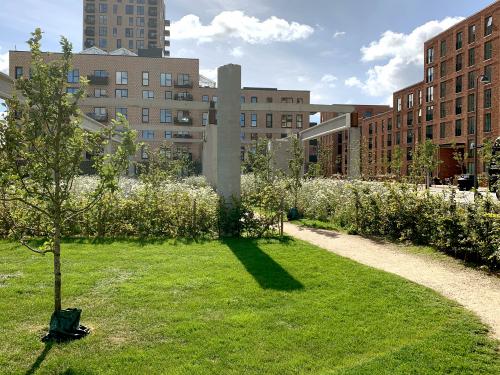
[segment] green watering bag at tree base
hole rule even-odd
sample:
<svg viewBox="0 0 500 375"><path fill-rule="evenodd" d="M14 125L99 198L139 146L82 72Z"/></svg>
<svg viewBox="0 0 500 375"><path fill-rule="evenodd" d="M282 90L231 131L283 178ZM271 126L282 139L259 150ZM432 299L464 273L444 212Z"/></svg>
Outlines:
<svg viewBox="0 0 500 375"><path fill-rule="evenodd" d="M84 337L90 333L90 330L86 327L80 325L81 310L74 308L72 309L67 309L52 313L49 329L49 333L43 339L43 341L55 340L56 341L65 341L79 339Z"/></svg>

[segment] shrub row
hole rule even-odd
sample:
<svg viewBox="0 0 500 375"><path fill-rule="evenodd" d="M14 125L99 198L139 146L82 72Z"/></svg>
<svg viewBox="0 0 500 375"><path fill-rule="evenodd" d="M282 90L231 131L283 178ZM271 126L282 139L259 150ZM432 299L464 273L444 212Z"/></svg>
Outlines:
<svg viewBox="0 0 500 375"><path fill-rule="evenodd" d="M330 222L353 233L386 237L394 240L407 241L421 245L431 245L439 250L465 260L487 265L492 268L500 268L500 205L488 197L484 197L474 200L457 199L455 191L451 189L439 194L434 194L427 191L416 191L413 186L395 183L367 183L359 182L353 183L342 181L325 179L305 180L299 195L299 208L305 218Z"/></svg>

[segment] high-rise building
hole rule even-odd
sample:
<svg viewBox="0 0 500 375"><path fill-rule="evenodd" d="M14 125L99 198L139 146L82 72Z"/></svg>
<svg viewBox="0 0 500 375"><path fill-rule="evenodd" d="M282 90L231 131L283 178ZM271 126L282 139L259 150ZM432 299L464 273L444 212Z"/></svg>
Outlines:
<svg viewBox="0 0 500 375"><path fill-rule="evenodd" d="M110 52L124 48L142 56L156 57L169 56L170 41L168 39L170 22L165 19L165 4L163 0L83 0L83 45L85 50L94 46L105 51Z"/></svg>

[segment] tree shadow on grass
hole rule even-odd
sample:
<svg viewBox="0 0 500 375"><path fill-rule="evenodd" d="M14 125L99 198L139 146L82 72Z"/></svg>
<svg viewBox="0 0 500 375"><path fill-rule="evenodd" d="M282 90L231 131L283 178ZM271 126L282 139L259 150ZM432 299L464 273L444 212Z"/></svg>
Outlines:
<svg viewBox="0 0 500 375"><path fill-rule="evenodd" d="M268 255L260 249L255 240L230 239L226 239L222 242L229 247L229 248L242 264L245 268L253 277L263 289L269 289L281 291L294 291L304 289L304 285L296 279Z"/></svg>
<svg viewBox="0 0 500 375"><path fill-rule="evenodd" d="M24 374L26 375L31 375L35 373L40 367L43 362L55 343L53 342L55 341L48 341L45 345L44 349L40 354L32 365L30 369Z"/></svg>

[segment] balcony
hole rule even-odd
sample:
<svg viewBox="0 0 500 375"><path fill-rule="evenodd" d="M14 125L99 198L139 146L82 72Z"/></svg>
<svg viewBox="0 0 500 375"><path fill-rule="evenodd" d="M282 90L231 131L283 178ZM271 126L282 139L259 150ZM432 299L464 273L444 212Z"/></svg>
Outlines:
<svg viewBox="0 0 500 375"><path fill-rule="evenodd" d="M180 139L191 139L194 137L190 134L173 134L173 138Z"/></svg>
<svg viewBox="0 0 500 375"><path fill-rule="evenodd" d="M109 77L105 76L88 75L87 77L91 85L108 85L109 83Z"/></svg>
<svg viewBox="0 0 500 375"><path fill-rule="evenodd" d="M181 118L176 117L175 119L174 117L174 124L179 125L183 125L188 126L192 125L193 122L191 117L187 116L185 116Z"/></svg>
<svg viewBox="0 0 500 375"><path fill-rule="evenodd" d="M87 113L87 116L98 122L104 123L108 122L108 114L97 114L93 112L89 112L91 113Z"/></svg>
<svg viewBox="0 0 500 375"><path fill-rule="evenodd" d="M181 101L193 101L193 95L191 94L175 94L174 96L174 100Z"/></svg>
<svg viewBox="0 0 500 375"><path fill-rule="evenodd" d="M178 82L179 81L174 81L174 87L179 88L193 88L193 82L190 80L186 81L184 81Z"/></svg>

